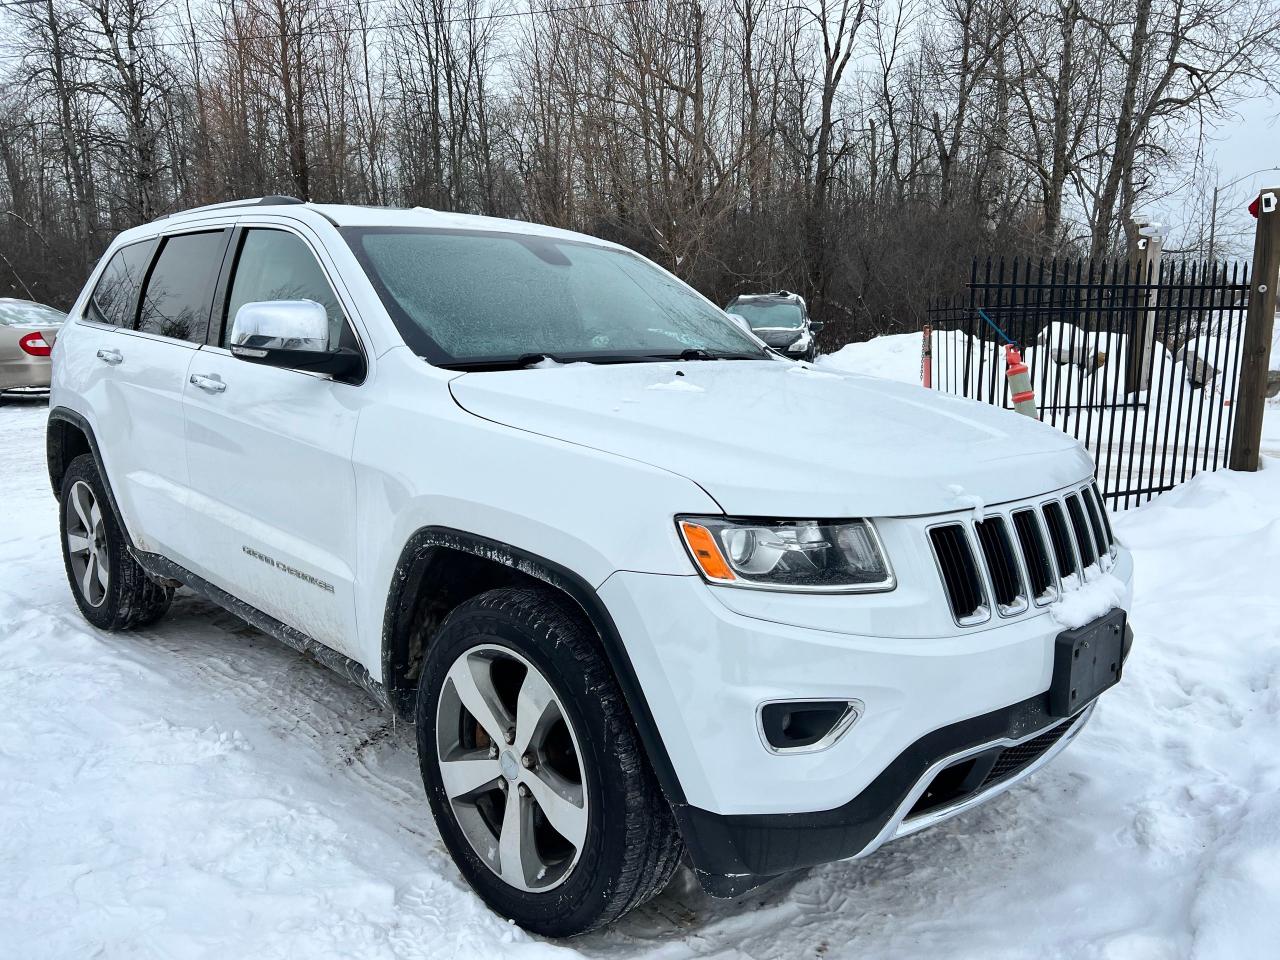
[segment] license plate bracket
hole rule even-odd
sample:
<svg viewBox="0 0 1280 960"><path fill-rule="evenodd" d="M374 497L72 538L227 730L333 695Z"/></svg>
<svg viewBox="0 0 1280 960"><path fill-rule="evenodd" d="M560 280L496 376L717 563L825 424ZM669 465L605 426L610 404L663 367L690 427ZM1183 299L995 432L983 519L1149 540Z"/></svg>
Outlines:
<svg viewBox="0 0 1280 960"><path fill-rule="evenodd" d="M1107 689L1119 682L1122 674L1126 615L1124 610L1116 609L1081 627L1064 631L1056 637L1053 677L1049 692L1049 711L1052 717L1069 717Z"/></svg>

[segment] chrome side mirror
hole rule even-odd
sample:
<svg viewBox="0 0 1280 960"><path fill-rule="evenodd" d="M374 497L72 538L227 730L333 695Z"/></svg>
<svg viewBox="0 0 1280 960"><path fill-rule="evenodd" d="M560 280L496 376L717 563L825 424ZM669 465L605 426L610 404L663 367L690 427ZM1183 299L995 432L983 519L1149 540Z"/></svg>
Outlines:
<svg viewBox="0 0 1280 960"><path fill-rule="evenodd" d="M322 305L310 300L280 300L246 303L239 308L234 318L230 340L231 351L237 354L251 350L284 349L308 352L328 352L328 314Z"/></svg>
<svg viewBox="0 0 1280 960"><path fill-rule="evenodd" d="M246 303L238 309L233 321L229 345L230 352L240 360L287 369L326 374L343 381L359 381L365 376L364 356L356 349L331 345L329 341L329 321L326 309L321 304L308 300L280 300Z"/></svg>

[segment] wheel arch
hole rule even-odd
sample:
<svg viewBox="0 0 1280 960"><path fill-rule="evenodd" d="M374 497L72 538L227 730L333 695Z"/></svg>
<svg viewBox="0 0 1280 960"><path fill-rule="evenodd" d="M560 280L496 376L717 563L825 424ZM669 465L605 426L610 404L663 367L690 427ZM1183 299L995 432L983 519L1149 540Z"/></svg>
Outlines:
<svg viewBox="0 0 1280 960"><path fill-rule="evenodd" d="M412 718L419 666L433 631L456 604L496 586L537 585L549 587L568 597L583 612L598 638L606 660L624 696L652 769L677 817L687 801L621 637L607 607L587 581L561 564L501 541L443 526L429 526L418 529L403 547L392 579L384 617L382 644L382 680L394 710L402 717Z"/></svg>
<svg viewBox="0 0 1280 960"><path fill-rule="evenodd" d="M118 503L92 425L81 413L63 406L51 408L46 432L46 455L51 487L56 498L61 502L62 490L62 481L69 466L75 458L85 453L92 454L109 502L131 551L135 545Z"/></svg>

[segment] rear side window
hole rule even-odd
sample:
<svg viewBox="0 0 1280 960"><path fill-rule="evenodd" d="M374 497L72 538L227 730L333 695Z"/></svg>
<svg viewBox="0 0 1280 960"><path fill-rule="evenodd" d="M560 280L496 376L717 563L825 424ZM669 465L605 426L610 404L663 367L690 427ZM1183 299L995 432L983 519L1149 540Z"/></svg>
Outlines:
<svg viewBox="0 0 1280 960"><path fill-rule="evenodd" d="M337 299L313 253L302 239L286 231L262 228L245 230L231 285L220 346L227 347L236 313L245 303L279 300L310 300L322 305L328 314L330 348L341 346L356 348L357 343Z"/></svg>
<svg viewBox="0 0 1280 960"><path fill-rule="evenodd" d="M204 342L208 327L216 281L220 270L229 231L219 231L176 235L165 238L146 285L136 328L140 331L198 343Z"/></svg>
<svg viewBox="0 0 1280 960"><path fill-rule="evenodd" d="M138 296L155 241L148 240L123 247L113 254L96 285L87 305L85 315L87 320L124 327L131 327Z"/></svg>

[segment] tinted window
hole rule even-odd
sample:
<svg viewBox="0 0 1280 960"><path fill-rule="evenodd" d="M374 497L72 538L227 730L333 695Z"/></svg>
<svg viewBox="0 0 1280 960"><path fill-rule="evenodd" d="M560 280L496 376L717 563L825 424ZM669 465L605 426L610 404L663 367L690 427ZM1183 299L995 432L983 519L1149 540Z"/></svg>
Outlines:
<svg viewBox="0 0 1280 960"><path fill-rule="evenodd" d="M245 303L279 300L311 300L324 306L329 318L330 329L329 342L331 346L356 346L356 341L345 321L344 314L319 264L307 244L298 237L285 231L266 229L245 230L229 295L221 345L227 346L236 313Z"/></svg>
<svg viewBox="0 0 1280 960"><path fill-rule="evenodd" d="M146 286L136 329L141 331L199 343L205 342L215 283L220 270L226 241L226 231L218 231L171 236L165 239Z"/></svg>
<svg viewBox="0 0 1280 960"><path fill-rule="evenodd" d="M134 309L153 246L152 240L120 248L110 259L97 284L86 308L86 318L92 321L127 327L132 326Z"/></svg>

